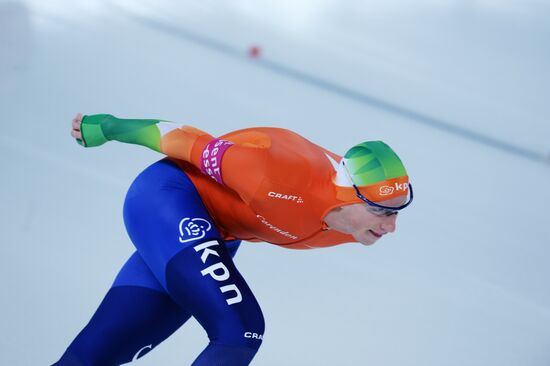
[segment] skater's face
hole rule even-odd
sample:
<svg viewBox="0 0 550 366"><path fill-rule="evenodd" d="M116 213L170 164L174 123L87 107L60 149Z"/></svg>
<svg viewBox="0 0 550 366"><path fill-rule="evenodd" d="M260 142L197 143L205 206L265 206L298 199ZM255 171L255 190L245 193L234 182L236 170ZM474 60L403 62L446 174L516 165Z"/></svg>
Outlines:
<svg viewBox="0 0 550 366"><path fill-rule="evenodd" d="M343 233L352 235L356 241L365 245L369 245L373 244L385 234L394 232L396 229L396 224L397 214L388 215L375 212L366 204L358 203L335 208L326 215L324 222L328 225L330 229L336 230ZM402 205L405 201L407 197L397 197L392 199L380 202L383 206L396 207Z"/></svg>

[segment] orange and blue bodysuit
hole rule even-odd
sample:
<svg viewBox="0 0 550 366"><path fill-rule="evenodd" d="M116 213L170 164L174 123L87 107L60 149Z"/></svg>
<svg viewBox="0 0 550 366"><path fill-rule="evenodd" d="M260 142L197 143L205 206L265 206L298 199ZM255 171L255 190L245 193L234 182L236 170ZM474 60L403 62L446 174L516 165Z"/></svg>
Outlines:
<svg viewBox="0 0 550 366"><path fill-rule="evenodd" d="M339 187L334 182L337 165L341 157L288 130L276 128L252 128L232 132L216 138L195 128L181 127L159 120L122 120L109 115L86 116L81 125L84 146L95 146L113 140L147 146L168 156L143 170L131 185L124 204L124 220L128 234L136 250L119 272L111 288L90 321L68 347L56 366L87 365L119 365L140 358L159 344L193 316L208 333L209 343L192 366L218 365L241 366L250 363L264 339L264 319L259 304L232 260L242 240L271 243L285 248L306 249L331 246L354 241L353 237L327 228L322 219L332 208L360 201L351 187Z"/></svg>

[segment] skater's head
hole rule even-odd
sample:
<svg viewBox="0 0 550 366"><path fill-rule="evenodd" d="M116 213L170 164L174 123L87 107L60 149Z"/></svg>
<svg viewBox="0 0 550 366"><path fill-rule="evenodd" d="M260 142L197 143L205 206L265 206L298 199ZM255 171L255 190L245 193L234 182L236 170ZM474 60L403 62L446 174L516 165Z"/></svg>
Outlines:
<svg viewBox="0 0 550 366"><path fill-rule="evenodd" d="M340 186L352 187L359 203L347 204L330 211L324 220L329 227L338 231L353 235L357 241L367 245L371 244L387 233L395 231L397 213L409 205L413 198L413 193L406 170L400 158L388 145L381 141L368 141L356 145L347 151L339 166L336 184Z"/></svg>
<svg viewBox="0 0 550 366"><path fill-rule="evenodd" d="M361 200L373 207L384 206L379 203L396 197L409 195L409 180L407 172L401 160L398 156L388 145L381 141L367 141L356 145L347 151L341 162L342 169L348 181L346 185L350 185L354 187L357 195ZM400 206L408 205L412 199L409 199L407 203ZM393 210L399 210L405 207L398 207Z"/></svg>
<svg viewBox="0 0 550 366"><path fill-rule="evenodd" d="M374 213L369 208L369 206L363 203L355 203L334 208L325 216L324 221L330 229L346 234L352 235L356 241L365 245L369 245L373 244L379 239L386 234L394 232L396 228L397 213L387 214ZM384 205L397 207L403 204L407 198L403 196L399 196L385 201L381 201Z"/></svg>

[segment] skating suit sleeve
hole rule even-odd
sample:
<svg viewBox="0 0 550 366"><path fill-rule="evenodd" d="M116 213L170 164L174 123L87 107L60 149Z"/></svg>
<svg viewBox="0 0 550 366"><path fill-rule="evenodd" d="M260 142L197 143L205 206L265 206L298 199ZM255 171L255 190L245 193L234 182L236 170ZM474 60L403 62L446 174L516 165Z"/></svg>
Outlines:
<svg viewBox="0 0 550 366"><path fill-rule="evenodd" d="M98 146L111 140L144 146L164 154L169 157L189 162L214 179L219 183L237 192L243 201L248 203L263 178L267 153L271 140L267 135L250 130L242 130L223 136L219 139L215 139L212 135L191 126L179 126L175 123L157 119L126 119L118 118L108 114L85 115L81 125L85 146L89 147ZM224 166L222 175L222 160Z"/></svg>
<svg viewBox="0 0 550 366"><path fill-rule="evenodd" d="M245 203L249 203L265 176L267 158L271 141L268 135L251 130L241 130L216 138L194 127L185 126L171 131L162 137L160 146L162 152L171 157L181 159L189 162L216 181L237 193Z"/></svg>

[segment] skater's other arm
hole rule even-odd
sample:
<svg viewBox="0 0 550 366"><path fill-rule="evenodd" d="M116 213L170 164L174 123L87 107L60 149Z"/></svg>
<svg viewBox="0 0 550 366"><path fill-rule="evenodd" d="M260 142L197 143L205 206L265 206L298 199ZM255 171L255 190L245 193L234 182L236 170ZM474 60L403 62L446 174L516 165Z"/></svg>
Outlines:
<svg viewBox="0 0 550 366"><path fill-rule="evenodd" d="M117 141L144 146L171 157L189 162L200 169L204 167L204 150L214 137L207 133L191 126L180 126L176 123L154 119L122 119L106 114L84 116L79 113L73 118L71 134L80 144L86 147L100 146L108 141ZM246 202L250 200L260 184L265 172L269 143L265 138L253 136L250 140L232 145L223 158L223 181L217 181L236 191ZM220 170L222 164L220 155ZM203 173L207 174L208 169Z"/></svg>
<svg viewBox="0 0 550 366"><path fill-rule="evenodd" d="M73 118L71 134L80 144L86 147L92 147L99 146L108 141L116 141L144 146L174 158L190 161L191 153L194 144L201 138L209 142L213 137L198 129L188 126L181 126L172 122L156 119L121 119L108 114L101 114L85 116L79 113ZM166 139L167 134L172 138Z"/></svg>

